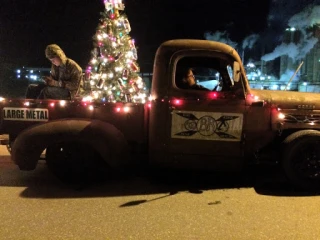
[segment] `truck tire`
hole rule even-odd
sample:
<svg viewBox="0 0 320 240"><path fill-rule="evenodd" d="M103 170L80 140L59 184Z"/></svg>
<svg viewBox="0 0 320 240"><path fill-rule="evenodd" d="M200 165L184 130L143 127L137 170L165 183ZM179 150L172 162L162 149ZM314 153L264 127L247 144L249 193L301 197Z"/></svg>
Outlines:
<svg viewBox="0 0 320 240"><path fill-rule="evenodd" d="M76 184L105 179L109 176L111 171L109 165L104 161L96 150L87 143L72 141L74 142L66 142L56 143L49 146L46 151L46 162L49 170L59 179L63 182L67 183Z"/></svg>
<svg viewBox="0 0 320 240"><path fill-rule="evenodd" d="M286 138L284 142L284 146L282 164L285 174L289 181L294 185L300 189L307 190L320 190L320 132L315 130L301 130L290 135Z"/></svg>

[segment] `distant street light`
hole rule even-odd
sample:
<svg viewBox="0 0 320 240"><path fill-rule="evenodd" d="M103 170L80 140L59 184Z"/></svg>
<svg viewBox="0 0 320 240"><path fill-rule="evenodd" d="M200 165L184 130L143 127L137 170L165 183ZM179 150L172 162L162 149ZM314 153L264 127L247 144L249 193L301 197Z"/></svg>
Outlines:
<svg viewBox="0 0 320 240"><path fill-rule="evenodd" d="M303 84L305 87L305 92L307 92L307 84L308 86L307 82L303 82Z"/></svg>

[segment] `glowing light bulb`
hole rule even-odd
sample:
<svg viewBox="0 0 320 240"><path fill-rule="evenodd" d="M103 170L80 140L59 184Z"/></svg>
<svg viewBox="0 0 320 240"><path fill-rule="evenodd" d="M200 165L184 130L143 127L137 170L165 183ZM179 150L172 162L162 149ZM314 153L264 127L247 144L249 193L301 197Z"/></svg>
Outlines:
<svg viewBox="0 0 320 240"><path fill-rule="evenodd" d="M64 107L66 105L66 101L64 100L60 100L59 104L60 102L60 106Z"/></svg>
<svg viewBox="0 0 320 240"><path fill-rule="evenodd" d="M83 97L82 100L84 102L89 102L93 100L92 96L85 96L87 97Z"/></svg>
<svg viewBox="0 0 320 240"><path fill-rule="evenodd" d="M279 113L278 116L279 119L284 119L285 118L285 114L281 113Z"/></svg>

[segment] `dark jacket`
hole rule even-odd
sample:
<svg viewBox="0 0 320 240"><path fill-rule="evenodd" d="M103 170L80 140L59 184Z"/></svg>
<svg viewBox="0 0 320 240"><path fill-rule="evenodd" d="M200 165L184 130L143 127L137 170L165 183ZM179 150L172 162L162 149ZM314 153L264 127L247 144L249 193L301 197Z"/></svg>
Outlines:
<svg viewBox="0 0 320 240"><path fill-rule="evenodd" d="M56 66L52 64L51 71L51 75L54 80L56 80L55 82L55 86L59 87L63 87L69 90L71 95L72 100L77 93L79 89L80 83L82 79L82 70L81 68L76 62L69 58L67 58L65 62L66 63L59 66Z"/></svg>

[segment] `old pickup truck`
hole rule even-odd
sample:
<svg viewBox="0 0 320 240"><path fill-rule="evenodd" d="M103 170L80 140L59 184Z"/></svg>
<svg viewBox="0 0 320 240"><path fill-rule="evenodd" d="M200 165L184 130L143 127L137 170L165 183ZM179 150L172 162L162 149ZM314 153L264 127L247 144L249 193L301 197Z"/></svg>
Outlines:
<svg viewBox="0 0 320 240"><path fill-rule="evenodd" d="M0 134L10 136L2 143L10 145L12 161L22 170L34 170L43 152L48 166L57 176L63 178L80 169L84 172L97 166L113 171L120 170L138 164L147 164L151 166L157 166L211 169L215 171L239 171L251 162L260 163L262 159L281 164L285 175L292 184L303 189L316 189L320 187L320 94L288 91L254 90L250 88L244 67L237 51L230 46L223 43L204 40L169 40L160 45L155 56L152 84L150 91L150 101L144 103L87 101L76 99L68 101L56 100L12 99L2 98L0 102L1 115L0 124ZM179 70L188 67L192 68L198 84L208 88L208 91L182 88Z"/></svg>

